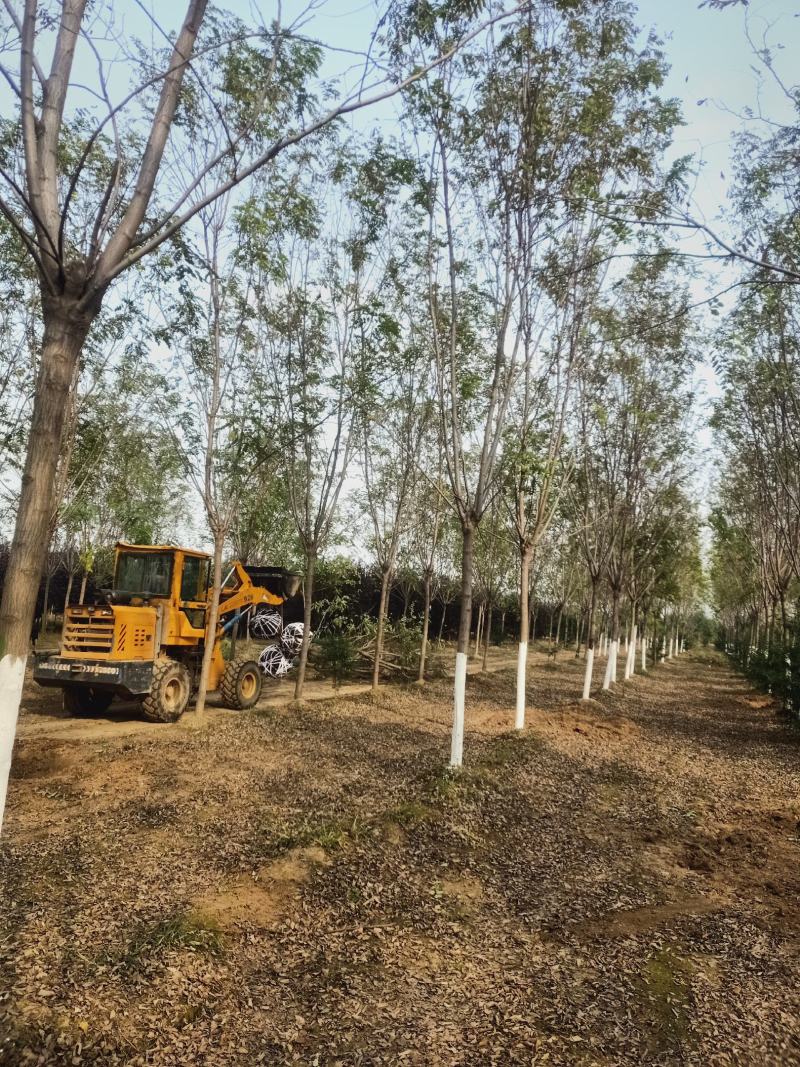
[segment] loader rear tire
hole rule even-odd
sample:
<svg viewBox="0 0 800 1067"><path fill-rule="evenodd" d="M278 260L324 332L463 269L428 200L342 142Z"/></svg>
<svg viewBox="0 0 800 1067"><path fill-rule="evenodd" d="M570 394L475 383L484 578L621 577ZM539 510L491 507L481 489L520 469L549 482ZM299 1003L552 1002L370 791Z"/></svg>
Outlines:
<svg viewBox="0 0 800 1067"><path fill-rule="evenodd" d="M263 679L258 663L254 660L246 657L239 657L228 663L225 669L220 686L220 691L224 705L235 710L245 710L255 705L260 697Z"/></svg>
<svg viewBox="0 0 800 1067"><path fill-rule="evenodd" d="M191 693L190 675L184 665L172 659L160 659L154 664L153 675L150 692L142 701L142 712L145 718L153 722L169 723L177 721L183 713L188 703Z"/></svg>
<svg viewBox="0 0 800 1067"><path fill-rule="evenodd" d="M79 717L100 714L107 711L113 699L113 694L103 690L81 685L66 687L62 690L62 703L64 711L69 715Z"/></svg>

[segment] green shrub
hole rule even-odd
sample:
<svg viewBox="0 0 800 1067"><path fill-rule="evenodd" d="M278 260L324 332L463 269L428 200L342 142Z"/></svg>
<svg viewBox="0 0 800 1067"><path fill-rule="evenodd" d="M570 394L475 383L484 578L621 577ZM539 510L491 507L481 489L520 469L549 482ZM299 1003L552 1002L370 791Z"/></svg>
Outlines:
<svg viewBox="0 0 800 1067"><path fill-rule="evenodd" d="M353 627L345 625L335 625L316 635L312 647L314 651L313 661L315 669L332 679L336 688L353 676L358 662L358 635Z"/></svg>

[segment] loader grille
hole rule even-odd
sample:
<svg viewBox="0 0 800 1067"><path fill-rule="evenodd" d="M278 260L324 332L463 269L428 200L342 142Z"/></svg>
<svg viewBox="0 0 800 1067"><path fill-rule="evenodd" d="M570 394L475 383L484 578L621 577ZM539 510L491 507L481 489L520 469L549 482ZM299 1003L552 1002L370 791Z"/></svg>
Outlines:
<svg viewBox="0 0 800 1067"><path fill-rule="evenodd" d="M114 617L112 612L106 613L97 612L90 614L85 610L70 609L65 623L63 637L63 648L64 652L103 654L111 653L114 639Z"/></svg>

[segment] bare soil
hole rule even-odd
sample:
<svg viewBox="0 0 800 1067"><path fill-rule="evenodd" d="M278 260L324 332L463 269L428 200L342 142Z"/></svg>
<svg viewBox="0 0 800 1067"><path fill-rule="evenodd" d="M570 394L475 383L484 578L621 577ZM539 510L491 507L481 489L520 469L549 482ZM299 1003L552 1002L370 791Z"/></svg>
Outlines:
<svg viewBox="0 0 800 1067"><path fill-rule="evenodd" d="M271 1065L698 1064L800 1064L800 733L715 655L686 655L583 705L579 700L583 663L564 653L555 664L537 656L529 672L530 725L521 736L511 732L514 674L496 655L497 672L469 678L465 770L455 777L446 772L451 709L449 683L339 693L291 707L273 691L251 714L212 710L204 724L146 725L128 707L96 720L65 720L52 693L28 690L0 852L0 1064Z"/></svg>

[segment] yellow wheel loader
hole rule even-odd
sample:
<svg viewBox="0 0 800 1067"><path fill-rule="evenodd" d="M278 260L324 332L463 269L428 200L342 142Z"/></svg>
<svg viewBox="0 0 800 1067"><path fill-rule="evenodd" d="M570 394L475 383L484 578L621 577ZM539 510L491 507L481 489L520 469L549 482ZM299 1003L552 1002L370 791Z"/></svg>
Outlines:
<svg viewBox="0 0 800 1067"><path fill-rule="evenodd" d="M140 700L144 717L154 722L174 722L182 715L197 684L206 642L214 640L208 689L219 690L225 705L238 710L254 706L261 692L262 674L256 661L246 657L222 658L222 639L261 605L280 606L297 592L301 577L280 568L245 566L236 560L231 566L221 588L218 625L213 635L208 634L210 556L199 551L171 546L147 546L119 543L116 547L113 587L102 591L93 605L73 605L66 608L59 654L38 654L34 668L34 680L43 686L62 688L64 709L73 716L105 712L115 696Z"/></svg>

